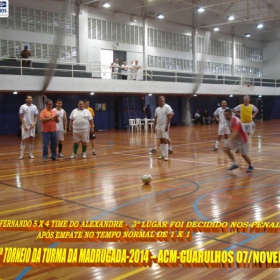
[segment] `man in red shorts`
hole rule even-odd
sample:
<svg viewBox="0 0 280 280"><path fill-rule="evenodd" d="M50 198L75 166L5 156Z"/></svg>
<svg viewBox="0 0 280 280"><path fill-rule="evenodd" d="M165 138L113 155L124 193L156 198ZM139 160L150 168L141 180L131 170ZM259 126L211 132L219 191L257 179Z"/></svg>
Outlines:
<svg viewBox="0 0 280 280"><path fill-rule="evenodd" d="M235 158L231 151L232 150L236 148L238 148L241 154L241 155L248 164L249 166L247 170L247 172L252 172L255 168L251 165L251 161L247 154L249 153L248 137L244 129L240 120L240 119L235 116L232 115L232 113L231 109L226 109L224 113L226 121L228 122L228 127L230 128L231 132L228 142L227 148L226 151L230 159L232 160L233 164L228 170L232 170L238 168L238 166Z"/></svg>

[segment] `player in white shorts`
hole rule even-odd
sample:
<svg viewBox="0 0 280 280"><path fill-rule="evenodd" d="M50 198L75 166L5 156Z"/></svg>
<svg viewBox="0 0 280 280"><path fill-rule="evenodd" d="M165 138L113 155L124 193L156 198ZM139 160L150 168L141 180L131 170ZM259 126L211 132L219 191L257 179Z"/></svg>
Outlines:
<svg viewBox="0 0 280 280"><path fill-rule="evenodd" d="M250 104L250 96L246 95L245 97L244 95L244 103L235 107L233 110L233 112L239 116L240 116L241 121L245 131L248 135L249 137L253 130L254 124L253 119L257 114L259 110L254 106L255 105ZM240 152L239 151L237 148L236 153Z"/></svg>
<svg viewBox="0 0 280 280"><path fill-rule="evenodd" d="M78 108L73 110L70 116L69 132L73 130L73 139L74 143L73 148L73 152L71 156L69 157L72 159L77 157L77 152L79 145L80 141L82 144L82 157L86 159L86 154L87 144L89 141L89 132L93 133L93 119L91 113L86 109L84 109L84 103L81 99L78 103Z"/></svg>
<svg viewBox="0 0 280 280"><path fill-rule="evenodd" d="M217 151L221 140L223 135L224 135L224 142L223 149L225 150L227 146L227 143L230 132L230 130L227 124L227 122L224 115L224 111L227 109L228 109L226 100L221 102L222 107L220 107L214 112L214 116L216 120L217 120L219 124L218 131L218 137L216 142L214 148L212 148L212 151Z"/></svg>
<svg viewBox="0 0 280 280"><path fill-rule="evenodd" d="M28 95L27 95L25 99L26 103L20 107L19 113L19 117L22 124L21 127L22 141L20 147L20 155L19 159L23 159L24 157L25 143L26 139L30 138L29 139L29 158L34 159L34 157L32 153L33 151L34 146L35 128L37 120L38 114L39 114L37 108L33 103L32 105L32 96Z"/></svg>
<svg viewBox="0 0 280 280"><path fill-rule="evenodd" d="M64 109L62 109L62 100L60 99L58 99L56 103L56 108L53 109L57 112L59 121L57 124L57 130L58 148L58 153L59 157L64 157L64 155L62 153L62 146L64 139L64 135L67 131L67 117L66 113Z"/></svg>
<svg viewBox="0 0 280 280"><path fill-rule="evenodd" d="M227 121L231 131L231 133L226 151L230 159L232 160L233 164L228 170L232 170L238 168L238 166L233 154L230 152L237 147L240 151L241 155L248 164L249 166L247 170L247 172L251 172L255 169L254 168L251 164L251 160L248 156L249 148L248 141L248 137L240 120L240 119L235 116L233 116L232 112L230 109L226 109L224 113Z"/></svg>
<svg viewBox="0 0 280 280"><path fill-rule="evenodd" d="M168 140L169 136L168 133L171 117L172 119L172 110L170 106L166 104L165 103L165 99L162 95L158 99L158 101L159 107L157 107L155 113L155 117L153 127L157 137L158 138L160 139L161 152L161 156L158 158L168 161Z"/></svg>
<svg viewBox="0 0 280 280"><path fill-rule="evenodd" d="M157 143L155 147L149 152L150 156L152 154L155 154L158 146L159 148L160 146L160 139L157 139ZM168 154L172 154L173 152L173 150L171 140L169 136L168 141ZM170 107L172 111L171 114L171 118L169 119L172 119L174 115L174 112L171 107ZM168 133L170 136L170 128L169 126ZM167 103L166 105L168 105Z"/></svg>

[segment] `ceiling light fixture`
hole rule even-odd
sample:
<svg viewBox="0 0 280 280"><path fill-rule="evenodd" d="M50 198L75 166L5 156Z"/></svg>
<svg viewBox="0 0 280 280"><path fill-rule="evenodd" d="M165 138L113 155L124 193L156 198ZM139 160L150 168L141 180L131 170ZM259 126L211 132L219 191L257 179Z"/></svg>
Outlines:
<svg viewBox="0 0 280 280"><path fill-rule="evenodd" d="M111 6L108 2L104 2L106 3L103 3L103 7L105 8L109 8Z"/></svg>
<svg viewBox="0 0 280 280"><path fill-rule="evenodd" d="M90 95L94 95L94 92L90 92Z"/></svg>
<svg viewBox="0 0 280 280"><path fill-rule="evenodd" d="M214 27L213 30L213 31L218 32L219 30L219 28L218 27Z"/></svg>
<svg viewBox="0 0 280 280"><path fill-rule="evenodd" d="M163 19L164 17L164 15L162 14L158 14L157 17L159 19Z"/></svg>
<svg viewBox="0 0 280 280"><path fill-rule="evenodd" d="M263 96L261 95L257 96L260 98Z"/></svg>
<svg viewBox="0 0 280 280"><path fill-rule="evenodd" d="M152 93L149 93L148 96L152 96Z"/></svg>
<svg viewBox="0 0 280 280"><path fill-rule="evenodd" d="M234 15L230 15L229 17L228 15L228 19L229 21L233 21L235 19Z"/></svg>
<svg viewBox="0 0 280 280"><path fill-rule="evenodd" d="M13 95L14 93L15 95L19 93L17 91L13 91Z"/></svg>
<svg viewBox="0 0 280 280"><path fill-rule="evenodd" d="M136 21L136 16L135 15L131 15L131 22L136 22L137 20Z"/></svg>
<svg viewBox="0 0 280 280"><path fill-rule="evenodd" d="M251 37L251 34L250 33L246 33L245 36L247 38Z"/></svg>
<svg viewBox="0 0 280 280"><path fill-rule="evenodd" d="M192 95L195 97L197 97L197 94Z"/></svg>
<svg viewBox="0 0 280 280"><path fill-rule="evenodd" d="M196 10L200 13L202 13L206 10L202 7L201 7Z"/></svg>
<svg viewBox="0 0 280 280"><path fill-rule="evenodd" d="M228 96L232 98L234 96L231 94L232 95Z"/></svg>
<svg viewBox="0 0 280 280"><path fill-rule="evenodd" d="M262 29L264 27L263 23L259 23L257 26L258 29Z"/></svg>

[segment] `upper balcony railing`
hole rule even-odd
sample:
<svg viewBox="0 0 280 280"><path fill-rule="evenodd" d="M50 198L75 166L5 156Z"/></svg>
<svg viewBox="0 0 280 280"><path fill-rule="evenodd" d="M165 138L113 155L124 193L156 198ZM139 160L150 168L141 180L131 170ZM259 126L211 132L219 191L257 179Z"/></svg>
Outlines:
<svg viewBox="0 0 280 280"><path fill-rule="evenodd" d="M150 68L140 68L137 72L133 66L127 66L129 70L124 74L127 76L127 80L131 80L135 78L138 80L183 83L197 83L227 85L241 85L241 76L236 76L221 74L204 74L178 70L173 70ZM118 67L118 72L114 75L110 66L111 65L103 65L97 61L89 64L83 63L63 62L58 62L53 75L56 77L90 78L101 79L112 79L115 75L118 79L122 79L122 66ZM10 58L0 60L0 74L11 75L16 75L43 76L47 75L49 70L47 62L31 59L17 59ZM258 77L251 75L247 75L249 83L254 86L269 87L280 87L280 79L274 79Z"/></svg>

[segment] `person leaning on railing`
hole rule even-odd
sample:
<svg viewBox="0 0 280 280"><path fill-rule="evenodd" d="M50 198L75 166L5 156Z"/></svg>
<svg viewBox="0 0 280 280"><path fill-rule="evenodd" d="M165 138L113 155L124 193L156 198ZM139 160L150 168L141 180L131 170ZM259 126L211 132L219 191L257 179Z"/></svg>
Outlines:
<svg viewBox="0 0 280 280"><path fill-rule="evenodd" d="M28 50L28 46L24 46L24 50L21 51L21 57L24 58L28 59L31 55L30 51ZM22 67L31 67L31 60L22 60Z"/></svg>

